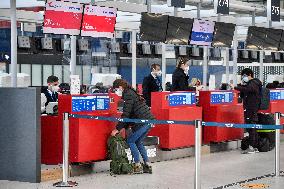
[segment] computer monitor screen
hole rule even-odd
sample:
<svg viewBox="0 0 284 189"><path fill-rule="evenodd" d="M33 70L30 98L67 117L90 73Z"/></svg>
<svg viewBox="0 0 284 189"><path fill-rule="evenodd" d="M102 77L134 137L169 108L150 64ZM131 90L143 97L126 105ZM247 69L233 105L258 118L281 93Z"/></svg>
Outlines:
<svg viewBox="0 0 284 189"><path fill-rule="evenodd" d="M167 32L166 37L166 43L176 44L183 45L187 45L189 40L189 37L191 33L193 23L193 19L188 18L174 17L170 16L169 19Z"/></svg>
<svg viewBox="0 0 284 189"><path fill-rule="evenodd" d="M278 51L281 39L282 31L283 30L279 29L266 28L266 37L264 43L264 48L265 50L269 50Z"/></svg>
<svg viewBox="0 0 284 189"><path fill-rule="evenodd" d="M235 29L236 24L228 23L216 22L215 24L214 35L212 45L214 47L231 47L234 35Z"/></svg>
<svg viewBox="0 0 284 189"><path fill-rule="evenodd" d="M195 45L210 46L212 42L214 29L214 22L204 20L194 19L194 21L192 29L190 44Z"/></svg>
<svg viewBox="0 0 284 189"><path fill-rule="evenodd" d="M280 51L284 51L284 32L282 29L282 33L280 41L279 48Z"/></svg>
<svg viewBox="0 0 284 189"><path fill-rule="evenodd" d="M262 49L264 48L264 44L266 39L266 28L258 27L254 26L250 26L248 29L248 31L246 43L246 47L249 49Z"/></svg>
<svg viewBox="0 0 284 189"><path fill-rule="evenodd" d="M141 18L140 35L141 41L148 41L161 42L165 42L167 29L169 17L168 15L164 15L151 13L141 13Z"/></svg>

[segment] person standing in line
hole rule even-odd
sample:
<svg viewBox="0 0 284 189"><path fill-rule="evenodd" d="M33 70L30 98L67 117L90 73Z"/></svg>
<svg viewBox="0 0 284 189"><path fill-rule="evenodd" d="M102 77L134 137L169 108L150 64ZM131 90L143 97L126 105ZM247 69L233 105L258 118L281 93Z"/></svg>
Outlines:
<svg viewBox="0 0 284 189"><path fill-rule="evenodd" d="M242 83L235 87L231 84L230 83L231 88L237 90L241 92L241 97L243 100L245 123L250 124L257 124L258 122L258 117L257 113L259 110L261 99L261 90L262 84L260 80L256 78L254 78L254 74L252 70L248 68L246 68L242 70L241 75L242 79ZM253 154L257 152L258 152L257 146L258 140L258 136L257 129L249 128L251 129L247 129L247 130L249 134L249 148L242 153L246 154Z"/></svg>

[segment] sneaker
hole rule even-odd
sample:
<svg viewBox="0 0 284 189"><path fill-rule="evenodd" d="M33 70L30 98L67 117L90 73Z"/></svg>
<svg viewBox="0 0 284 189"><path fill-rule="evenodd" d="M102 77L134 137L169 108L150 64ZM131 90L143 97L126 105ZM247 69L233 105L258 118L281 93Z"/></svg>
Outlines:
<svg viewBox="0 0 284 189"><path fill-rule="evenodd" d="M255 148L254 148L251 146L249 146L249 148L243 151L242 154L255 154L256 152ZM257 151L258 151L258 150L257 149Z"/></svg>
<svg viewBox="0 0 284 189"><path fill-rule="evenodd" d="M143 172L143 168L141 164L134 164L133 169L133 174L142 174Z"/></svg>
<svg viewBox="0 0 284 189"><path fill-rule="evenodd" d="M147 173L152 174L152 166L146 164L142 164L143 168L143 173Z"/></svg>
<svg viewBox="0 0 284 189"><path fill-rule="evenodd" d="M258 148L254 148L255 152L255 153L259 153L259 152Z"/></svg>

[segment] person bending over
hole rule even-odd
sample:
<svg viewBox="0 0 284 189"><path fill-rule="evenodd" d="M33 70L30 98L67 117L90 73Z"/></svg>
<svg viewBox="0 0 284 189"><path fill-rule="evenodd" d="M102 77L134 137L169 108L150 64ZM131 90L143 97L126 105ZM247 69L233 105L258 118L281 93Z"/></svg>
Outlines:
<svg viewBox="0 0 284 189"><path fill-rule="evenodd" d="M146 105L145 101L126 81L121 79L116 79L113 84L113 87L118 95L122 96L122 100L124 101L123 112L120 118L140 119L144 119L151 120L155 118L150 111L149 107ZM128 136L126 141L130 148L132 156L134 160L134 173L138 174L141 173L152 173L152 168L149 164L149 159L147 155L147 152L144 146L143 141L151 128L152 124L132 124L132 133ZM129 127L129 123L118 122L116 129L112 131L111 135L114 136L120 133L121 129L126 129ZM140 159L140 153L145 163L141 166Z"/></svg>

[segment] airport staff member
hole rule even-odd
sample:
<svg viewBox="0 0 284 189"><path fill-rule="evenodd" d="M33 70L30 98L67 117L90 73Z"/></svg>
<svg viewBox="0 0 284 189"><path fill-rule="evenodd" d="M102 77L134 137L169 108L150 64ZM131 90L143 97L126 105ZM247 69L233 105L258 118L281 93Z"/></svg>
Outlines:
<svg viewBox="0 0 284 189"><path fill-rule="evenodd" d="M189 77L188 74L189 68L189 66L188 61L190 60L184 57L179 57L176 64L176 68L172 76L172 91L185 91L189 90L189 85L188 81Z"/></svg>
<svg viewBox="0 0 284 189"><path fill-rule="evenodd" d="M58 100L59 83L59 81L58 77L51 75L53 76L49 76L47 80L48 87L47 88L43 93L44 93L46 97L46 101L45 106L47 106L49 102L57 102Z"/></svg>
<svg viewBox="0 0 284 189"><path fill-rule="evenodd" d="M151 72L148 76L144 78L142 86L143 90L143 96L146 101L146 103L150 108L151 106L151 92L159 92L163 91L162 85L161 82L160 77L162 74L161 69L159 64L152 64L151 67Z"/></svg>

